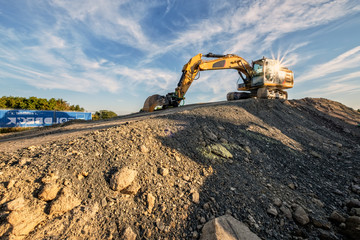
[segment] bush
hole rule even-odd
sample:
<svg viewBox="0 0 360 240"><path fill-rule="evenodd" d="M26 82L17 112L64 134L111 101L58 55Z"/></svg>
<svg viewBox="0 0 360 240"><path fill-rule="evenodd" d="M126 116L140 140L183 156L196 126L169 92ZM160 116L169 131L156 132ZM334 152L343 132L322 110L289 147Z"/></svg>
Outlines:
<svg viewBox="0 0 360 240"><path fill-rule="evenodd" d="M117 115L116 113L108 110L101 110L96 112L94 112L96 113L92 115L92 120L108 119L111 118L118 116Z"/></svg>

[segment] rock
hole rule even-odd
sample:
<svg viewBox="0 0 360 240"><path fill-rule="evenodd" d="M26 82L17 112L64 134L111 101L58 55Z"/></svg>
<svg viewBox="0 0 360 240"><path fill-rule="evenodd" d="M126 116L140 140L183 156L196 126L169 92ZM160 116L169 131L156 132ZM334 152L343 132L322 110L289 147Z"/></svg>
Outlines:
<svg viewBox="0 0 360 240"><path fill-rule="evenodd" d="M50 215L57 214L62 214L67 212L80 205L81 204L81 200L75 197L71 189L67 187L61 190L58 197L51 203L50 208L50 212L49 210Z"/></svg>
<svg viewBox="0 0 360 240"><path fill-rule="evenodd" d="M126 227L122 233L121 237L119 238L122 240L136 240L137 235L135 234L130 226Z"/></svg>
<svg viewBox="0 0 360 240"><path fill-rule="evenodd" d="M151 213L155 203L155 197L150 193L148 193L147 196L147 202L148 212Z"/></svg>
<svg viewBox="0 0 360 240"><path fill-rule="evenodd" d="M351 191L352 191L357 194L360 194L360 185L352 184L351 187Z"/></svg>
<svg viewBox="0 0 360 240"><path fill-rule="evenodd" d="M360 201L357 199L353 199L349 200L346 204L346 205L349 209L354 208L360 208Z"/></svg>
<svg viewBox="0 0 360 240"><path fill-rule="evenodd" d="M38 197L40 200L46 201L50 201L54 199L55 199L60 189L60 187L55 183L47 183L49 184L45 184L43 188L39 194Z"/></svg>
<svg viewBox="0 0 360 240"><path fill-rule="evenodd" d="M339 223L344 223L346 219L338 212L335 210L334 210L329 217L329 221L330 220L336 223L341 224Z"/></svg>
<svg viewBox="0 0 360 240"><path fill-rule="evenodd" d="M237 220L229 215L225 215L214 219L206 223L202 229L200 240L231 240L235 239L242 240L261 240L257 235L250 231L248 227L243 223Z"/></svg>
<svg viewBox="0 0 360 240"><path fill-rule="evenodd" d="M294 183L289 183L288 186L290 189L295 190L295 188L296 188Z"/></svg>
<svg viewBox="0 0 360 240"><path fill-rule="evenodd" d="M169 170L166 168L161 168L160 167L159 172L162 176L167 176L169 174Z"/></svg>
<svg viewBox="0 0 360 240"><path fill-rule="evenodd" d="M347 217L345 224L346 224L345 233L346 235L352 239L356 240L359 239L360 233L360 217L356 216L352 216L348 218Z"/></svg>
<svg viewBox="0 0 360 240"><path fill-rule="evenodd" d="M203 128L205 134L207 135L209 139L213 141L217 141L218 138L216 134L214 134L211 130L206 127Z"/></svg>
<svg viewBox="0 0 360 240"><path fill-rule="evenodd" d="M313 198L312 201L313 203L319 207L322 207L320 208L324 207L324 203L318 199L317 198Z"/></svg>
<svg viewBox="0 0 360 240"><path fill-rule="evenodd" d="M295 210L293 216L295 221L301 225L306 225L310 220L308 214L306 212L301 206L297 205L295 208Z"/></svg>
<svg viewBox="0 0 360 240"><path fill-rule="evenodd" d="M18 197L20 198L17 198L7 203L7 209L11 211L15 211L25 209L23 208L27 205L27 201L22 197Z"/></svg>
<svg viewBox="0 0 360 240"><path fill-rule="evenodd" d="M320 229L319 232L319 236L320 240L338 240L338 237L332 233L331 232Z"/></svg>
<svg viewBox="0 0 360 240"><path fill-rule="evenodd" d="M318 153L314 151L310 151L309 153L316 158L321 158L321 155Z"/></svg>
<svg viewBox="0 0 360 240"><path fill-rule="evenodd" d="M292 214L291 210L287 207L286 206L282 206L281 205L280 210L284 215L284 216L290 220L292 219Z"/></svg>
<svg viewBox="0 0 360 240"><path fill-rule="evenodd" d="M19 161L19 165L22 166L26 164L27 164L27 163L32 161L32 159L27 157L22 157Z"/></svg>
<svg viewBox="0 0 360 240"><path fill-rule="evenodd" d="M196 191L192 193L192 201L197 204L201 201L200 200L199 192Z"/></svg>
<svg viewBox="0 0 360 240"><path fill-rule="evenodd" d="M165 226L163 222L159 219L156 220L156 225L159 230L162 231L165 229Z"/></svg>
<svg viewBox="0 0 360 240"><path fill-rule="evenodd" d="M15 184L17 182L13 179L11 179L7 184L7 189L11 189Z"/></svg>
<svg viewBox="0 0 360 240"><path fill-rule="evenodd" d="M196 231L192 232L192 238L194 239L198 239L199 235L200 234Z"/></svg>
<svg viewBox="0 0 360 240"><path fill-rule="evenodd" d="M59 179L58 173L55 171L49 171L49 172L46 176L41 179L41 182L46 184L47 183L55 183L57 179Z"/></svg>
<svg viewBox="0 0 360 240"><path fill-rule="evenodd" d="M216 144L211 146L211 152L216 155L224 158L233 158L233 156L223 145L219 144Z"/></svg>
<svg viewBox="0 0 360 240"><path fill-rule="evenodd" d="M360 216L360 208L352 208L350 212L350 215L356 216Z"/></svg>
<svg viewBox="0 0 360 240"><path fill-rule="evenodd" d="M127 167L124 167L114 174L112 176L110 180L110 186L112 190L116 191L120 191L124 189L130 185L135 179L137 175L138 172Z"/></svg>
<svg viewBox="0 0 360 240"><path fill-rule="evenodd" d="M204 210L209 210L210 208L210 202L208 202L204 204L203 207Z"/></svg>
<svg viewBox="0 0 360 240"><path fill-rule="evenodd" d="M132 195L138 194L137 193L140 189L141 187L137 181L133 181L131 185L126 188L120 191L122 192L120 193Z"/></svg>
<svg viewBox="0 0 360 240"><path fill-rule="evenodd" d="M249 146L247 146L247 145L243 147L246 153L247 152L249 154L251 154L251 150Z"/></svg>
<svg viewBox="0 0 360 240"><path fill-rule="evenodd" d="M313 217L312 220L313 225L318 228L323 228L321 229L329 230L331 229L331 225L328 221L321 219L319 219L315 217Z"/></svg>
<svg viewBox="0 0 360 240"><path fill-rule="evenodd" d="M27 205L19 211L12 211L7 218L8 223L12 226L12 228L11 233L16 236L20 236L24 237L30 233L38 224L46 219L44 212L43 206L39 205L31 206L31 207Z"/></svg>
<svg viewBox="0 0 360 240"><path fill-rule="evenodd" d="M141 145L139 148L139 150L143 153L149 153L150 151L145 145Z"/></svg>
<svg viewBox="0 0 360 240"><path fill-rule="evenodd" d="M280 198L276 198L273 200L273 204L278 207L280 207L282 204L282 202Z"/></svg>
<svg viewBox="0 0 360 240"><path fill-rule="evenodd" d="M272 206L271 206L267 209L267 213L268 213L273 216L277 216L278 214L278 212L276 208Z"/></svg>

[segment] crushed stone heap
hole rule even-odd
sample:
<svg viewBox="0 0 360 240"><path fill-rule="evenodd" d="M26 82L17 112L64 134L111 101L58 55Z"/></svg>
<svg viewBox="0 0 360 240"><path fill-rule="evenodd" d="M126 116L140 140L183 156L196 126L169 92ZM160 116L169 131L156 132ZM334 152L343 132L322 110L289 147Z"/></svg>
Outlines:
<svg viewBox="0 0 360 240"><path fill-rule="evenodd" d="M248 99L250 100L188 106L152 114L144 114L142 118L119 123L115 121L111 126L87 131L74 131L54 137L62 126L55 127L51 134L29 137L24 133L0 136L0 236L4 239L220 239L210 234L216 230L229 239L356 239L360 234L360 140L360 113L339 103L325 99L306 99L285 101Z"/></svg>

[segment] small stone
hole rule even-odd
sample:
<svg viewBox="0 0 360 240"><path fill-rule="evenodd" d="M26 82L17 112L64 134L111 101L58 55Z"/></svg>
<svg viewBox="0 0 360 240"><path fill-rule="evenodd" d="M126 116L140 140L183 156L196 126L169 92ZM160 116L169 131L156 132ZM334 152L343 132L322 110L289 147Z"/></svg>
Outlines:
<svg viewBox="0 0 360 240"><path fill-rule="evenodd" d="M290 189L295 190L295 188L296 188L294 183L289 183L288 186Z"/></svg>
<svg viewBox="0 0 360 240"><path fill-rule="evenodd" d="M150 151L145 145L141 145L139 148L142 153L149 153Z"/></svg>
<svg viewBox="0 0 360 240"><path fill-rule="evenodd" d="M151 213L155 203L155 197L150 193L148 193L147 196L147 202L148 212Z"/></svg>
<svg viewBox="0 0 360 240"><path fill-rule="evenodd" d="M338 212L335 209L331 214L329 218L329 220L330 220L336 223L341 224L339 223L344 223L346 219Z"/></svg>
<svg viewBox="0 0 360 240"><path fill-rule="evenodd" d="M110 186L112 190L116 191L120 191L124 189L130 185L135 179L137 175L138 172L127 167L124 167L114 174L112 176L110 180Z"/></svg>
<svg viewBox="0 0 360 240"><path fill-rule="evenodd" d="M8 182L7 187L7 189L11 189L15 184L17 182L13 179L12 179Z"/></svg>
<svg viewBox="0 0 360 240"><path fill-rule="evenodd" d="M176 161L179 162L181 161L181 158L180 157L176 155L175 158Z"/></svg>
<svg viewBox="0 0 360 240"><path fill-rule="evenodd" d="M50 201L56 198L57 195L60 189L60 187L55 183L47 183L49 184L45 184L43 188L39 194L38 197L40 200L46 201Z"/></svg>
<svg viewBox="0 0 360 240"><path fill-rule="evenodd" d="M32 159L30 158L24 157L19 160L19 165L22 166L28 163L29 161L30 163Z"/></svg>
<svg viewBox="0 0 360 240"><path fill-rule="evenodd" d="M261 240L258 236L252 232L250 230L245 224L237 220L229 215L225 215L214 219L206 223L202 229L202 234L201 232L200 240L215 240L230 239L234 239L234 236L242 236L237 238L238 239Z"/></svg>
<svg viewBox="0 0 360 240"><path fill-rule="evenodd" d="M312 200L314 204L315 202L315 206L316 204L317 206L322 208L323 206L324 208L324 203L318 199L317 198L313 198Z"/></svg>
<svg viewBox="0 0 360 240"><path fill-rule="evenodd" d="M276 198L273 200L273 204L278 207L280 207L282 204L282 202L280 198Z"/></svg>
<svg viewBox="0 0 360 240"><path fill-rule="evenodd" d="M277 216L278 214L277 209L275 207L271 206L267 209L267 213L268 213L273 216Z"/></svg>
<svg viewBox="0 0 360 240"><path fill-rule="evenodd" d="M101 201L101 205L104 209L107 205L107 201L105 196Z"/></svg>
<svg viewBox="0 0 360 240"><path fill-rule="evenodd" d="M163 222L159 219L156 220L156 225L159 230L162 231L165 229L165 226Z"/></svg>
<svg viewBox="0 0 360 240"><path fill-rule="evenodd" d="M192 232L192 238L194 239L198 239L199 235L200 234L196 231Z"/></svg>
<svg viewBox="0 0 360 240"><path fill-rule="evenodd" d="M314 151L310 151L309 153L316 158L321 158L321 155L318 153Z"/></svg>
<svg viewBox="0 0 360 240"><path fill-rule="evenodd" d="M80 172L77 176L78 180L80 180L81 181L84 177Z"/></svg>
<svg viewBox="0 0 360 240"><path fill-rule="evenodd" d="M349 209L354 208L360 208L360 201L357 199L352 199L346 203L346 205Z"/></svg>
<svg viewBox="0 0 360 240"><path fill-rule="evenodd" d="M336 142L334 143L338 148L342 148L343 145L340 143Z"/></svg>
<svg viewBox="0 0 360 240"><path fill-rule="evenodd" d="M360 194L360 185L352 184L351 186L351 190L355 193L358 194Z"/></svg>
<svg viewBox="0 0 360 240"><path fill-rule="evenodd" d="M291 211L288 207L284 206L282 206L281 205L280 210L284 215L284 216L290 220L292 219L292 215Z"/></svg>
<svg viewBox="0 0 360 240"><path fill-rule="evenodd" d="M188 181L190 180L190 177L187 175L183 175L182 178L183 180Z"/></svg>
<svg viewBox="0 0 360 240"><path fill-rule="evenodd" d="M69 188L63 188L60 192L59 196L51 203L50 208L50 215L57 214L62 214L71 210L77 206L81 205L81 200L75 197L71 189Z"/></svg>
<svg viewBox="0 0 360 240"><path fill-rule="evenodd" d="M137 235L135 234L130 226L129 226L125 228L122 234L120 239L123 240L136 240Z"/></svg>
<svg viewBox="0 0 360 240"><path fill-rule="evenodd" d="M122 192L120 193L132 195L138 194L137 193L140 189L141 187L137 181L133 181L131 185L126 188L120 191Z"/></svg>
<svg viewBox="0 0 360 240"><path fill-rule="evenodd" d="M350 215L359 216L360 216L360 208L352 208L350 212Z"/></svg>
<svg viewBox="0 0 360 240"><path fill-rule="evenodd" d="M219 144L216 144L211 146L211 152L216 155L224 158L233 158L233 156L223 145Z"/></svg>
<svg viewBox="0 0 360 240"><path fill-rule="evenodd" d="M352 239L359 239L360 233L360 217L356 216L350 216L352 217L347 218L345 224L346 224L345 233L346 235Z"/></svg>
<svg viewBox="0 0 360 240"><path fill-rule="evenodd" d="M295 221L301 225L306 225L310 220L308 215L305 211L301 206L296 206L295 209L293 217L294 217Z"/></svg>
<svg viewBox="0 0 360 240"><path fill-rule="evenodd" d="M331 228L331 224L327 221L313 217L312 220L313 225L318 228L321 228L326 230L330 230Z"/></svg>
<svg viewBox="0 0 360 240"><path fill-rule="evenodd" d="M206 219L203 217L200 218L200 223L204 224L205 222L206 224Z"/></svg>
<svg viewBox="0 0 360 240"><path fill-rule="evenodd" d="M162 176L167 176L169 174L169 170L166 168L161 168L160 167L159 172Z"/></svg>
<svg viewBox="0 0 360 240"><path fill-rule="evenodd" d="M203 205L203 209L206 210L210 209L210 203L208 202Z"/></svg>
<svg viewBox="0 0 360 240"><path fill-rule="evenodd" d="M198 192L196 191L192 193L192 201L197 204L200 202L200 197Z"/></svg>
<svg viewBox="0 0 360 240"><path fill-rule="evenodd" d="M244 146L244 150L249 154L251 154L251 152L252 152L250 147L248 146Z"/></svg>

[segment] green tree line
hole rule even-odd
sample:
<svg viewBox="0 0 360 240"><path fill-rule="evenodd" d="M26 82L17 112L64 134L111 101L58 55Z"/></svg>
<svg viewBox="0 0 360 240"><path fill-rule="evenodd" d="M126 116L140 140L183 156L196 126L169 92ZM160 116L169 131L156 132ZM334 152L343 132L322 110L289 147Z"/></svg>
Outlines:
<svg viewBox="0 0 360 240"><path fill-rule="evenodd" d="M79 111L83 112L85 108L83 108L78 105L71 105L62 99L57 99L53 98L49 99L33 97L26 98L24 97L14 97L12 96L8 97L4 96L0 98L0 109L16 109L39 110L45 110L68 111Z"/></svg>

